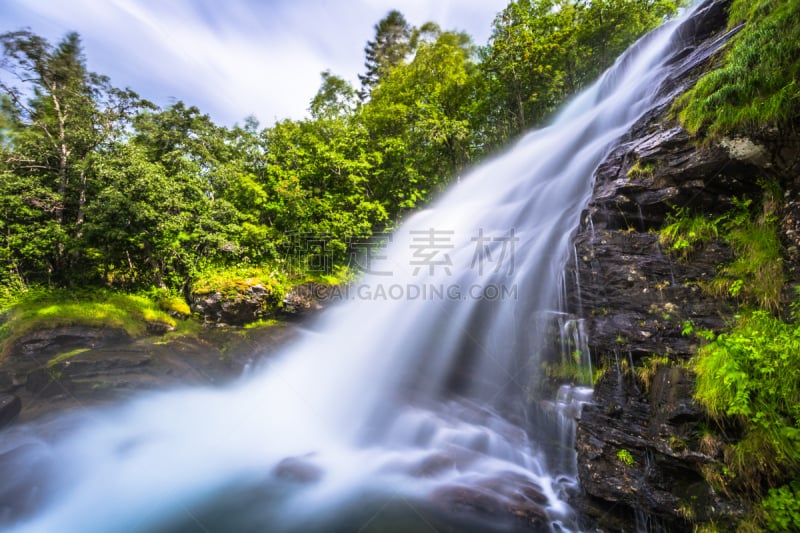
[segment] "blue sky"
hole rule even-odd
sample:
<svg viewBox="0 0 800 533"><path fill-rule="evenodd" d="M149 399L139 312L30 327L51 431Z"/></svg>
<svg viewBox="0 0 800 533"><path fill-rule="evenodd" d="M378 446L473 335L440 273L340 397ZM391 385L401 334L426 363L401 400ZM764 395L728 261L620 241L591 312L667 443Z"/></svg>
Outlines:
<svg viewBox="0 0 800 533"><path fill-rule="evenodd" d="M399 9L414 26L432 19L445 29L466 30L478 44L486 43L495 14L505 7L507 0L29 0L0 0L0 33L27 27L56 43L67 31L76 30L82 35L90 70L110 76L115 86L128 86L161 106L178 99L198 107L219 123L231 125L253 114L265 125L284 118L302 118L320 83L320 72L327 69L357 84L357 74L363 71L363 47L374 34L373 26L391 9Z"/></svg>

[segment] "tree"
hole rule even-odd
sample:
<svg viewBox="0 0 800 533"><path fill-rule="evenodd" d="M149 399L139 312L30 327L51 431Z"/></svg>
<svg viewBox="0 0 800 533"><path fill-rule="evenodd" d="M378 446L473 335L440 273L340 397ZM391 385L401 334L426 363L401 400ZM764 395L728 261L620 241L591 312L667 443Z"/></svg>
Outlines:
<svg viewBox="0 0 800 533"><path fill-rule="evenodd" d="M87 71L79 35L70 32L56 47L27 30L0 34L3 49L2 66L12 77L0 82L0 90L5 96L6 115L11 117L14 131L11 152L7 160L4 188L36 194L27 200L29 209L16 211L41 221L40 227L50 227L50 243L40 242L39 258L47 263L48 279L52 276L60 282L68 281L71 266L81 262L81 250L71 242L81 240L87 204L98 189L95 154L98 148L119 139L134 112L148 104L132 91L113 87L107 77Z"/></svg>
<svg viewBox="0 0 800 533"><path fill-rule="evenodd" d="M364 119L369 131L374 151L382 155L380 166L376 169L371 188L393 215L421 204L443 189L464 167L470 159L473 151L471 144L471 113L474 96L474 67L470 38L463 33L441 32L435 40L420 43L413 60L392 70L382 82L374 88L372 99L364 108Z"/></svg>
<svg viewBox="0 0 800 533"><path fill-rule="evenodd" d="M575 45L575 3L568 0L514 0L495 19L493 32L487 49L484 53L482 68L488 78L493 80L498 87L492 92L500 100L494 105L501 109L514 109L509 116L511 132L520 132L532 124L540 123L563 99L565 93L575 89L568 72L569 58Z"/></svg>
<svg viewBox="0 0 800 533"><path fill-rule="evenodd" d="M340 77L333 74L328 70L321 73L322 83L320 88L317 93L311 101L310 110L312 117L316 119L334 118L349 115L353 113L357 107L358 103L357 98L357 92L347 81Z"/></svg>
<svg viewBox="0 0 800 533"><path fill-rule="evenodd" d="M612 64L634 41L675 14L682 0L639 0L635 2L628 0L593 0L580 4L581 22L577 36L583 59L580 69L580 77L577 81L578 87L589 83Z"/></svg>
<svg viewBox="0 0 800 533"><path fill-rule="evenodd" d="M486 100L482 103L483 130L491 143L503 142L505 132L516 134L531 126L542 123L564 100L591 82L639 37L675 13L682 0L513 0L495 19L489 43L482 51L483 93Z"/></svg>
<svg viewBox="0 0 800 533"><path fill-rule="evenodd" d="M402 14L396 10L391 10L375 27L375 39L368 42L365 48L365 61L366 73L358 76L362 85L361 96L365 100L372 90L389 72L393 68L401 64L411 51L411 39L412 29Z"/></svg>

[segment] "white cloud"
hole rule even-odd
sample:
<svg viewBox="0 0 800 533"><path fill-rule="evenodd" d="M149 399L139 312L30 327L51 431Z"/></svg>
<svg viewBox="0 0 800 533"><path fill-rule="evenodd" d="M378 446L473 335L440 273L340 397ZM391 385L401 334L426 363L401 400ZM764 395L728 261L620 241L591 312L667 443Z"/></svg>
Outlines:
<svg viewBox="0 0 800 533"><path fill-rule="evenodd" d="M444 28L466 30L481 44L487 39L494 14L505 6L507 0L402 0L357 0L336 3L320 0L229 0L223 3L210 0L130 0L54 2L50 0L8 0L0 9L5 26L2 32L28 26L52 40L58 40L66 31L76 30L83 36L90 69L110 76L115 84L130 87L160 105L176 98L195 105L221 123L231 124L253 113L266 125L281 118L302 118L319 84L319 73L326 68L355 82L363 67L363 49L367 40L373 37L373 25L391 9L400 9L415 26L432 19Z"/></svg>

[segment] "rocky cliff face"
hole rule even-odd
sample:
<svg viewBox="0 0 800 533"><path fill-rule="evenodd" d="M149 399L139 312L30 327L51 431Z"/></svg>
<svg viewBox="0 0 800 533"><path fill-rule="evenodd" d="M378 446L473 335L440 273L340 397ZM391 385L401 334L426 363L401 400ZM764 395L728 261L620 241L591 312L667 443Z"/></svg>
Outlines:
<svg viewBox="0 0 800 533"><path fill-rule="evenodd" d="M796 175L796 145L767 131L753 138L725 139L712 144L701 144L669 117L668 109L675 96L691 85L714 60L713 51L730 35L725 33L727 1L706 1L703 13L687 32L687 50L677 59L686 65L664 89L664 102L640 120L596 172L593 196L575 237L576 261L570 261L566 279L577 280L570 292L571 309L584 319L595 368L603 368L592 403L584 407L577 429L576 442L582 495L576 505L598 522L603 530L626 531L664 529L671 531L692 530L692 523L712 520L726 522L740 511L711 489L702 472L721 459L699 445L701 429L707 422L701 409L692 401L693 377L683 364L696 351L696 339L682 335L684 321L690 320L698 327L720 332L733 312L732 302L708 296L698 285L714 278L719 265L731 260L732 252L722 240L712 242L686 260L675 259L661 249L656 231L664 226L666 217L677 206L717 215L731 209L733 197L759 198L758 177L778 177L789 192L784 210L783 228L790 274L797 280L798 220L792 175Z"/></svg>

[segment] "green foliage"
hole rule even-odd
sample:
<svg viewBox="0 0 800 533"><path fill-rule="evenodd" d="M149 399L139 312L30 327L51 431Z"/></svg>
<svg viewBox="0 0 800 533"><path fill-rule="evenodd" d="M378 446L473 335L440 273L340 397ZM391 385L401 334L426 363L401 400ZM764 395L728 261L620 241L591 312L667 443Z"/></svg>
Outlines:
<svg viewBox="0 0 800 533"><path fill-rule="evenodd" d="M375 38L368 43L361 93L333 72L323 71L320 88L310 103L310 119L282 121L262 130L253 118L234 128L220 127L196 107L177 102L161 110L128 89L115 88L105 76L88 71L79 36L73 32L54 45L27 30L0 34L4 67L12 74L0 81L0 275L0 300L9 300L29 286L70 287L109 287L127 291L162 289L171 294L185 293L189 286L203 287L205 273L233 268L282 269L284 277L322 263L327 274L349 260L353 246L435 197L471 163L524 127L540 123L564 98L589 81L636 37L675 11L673 1L567 0L522 0L511 3L497 19L490 45L479 52L465 33L443 30L431 22L414 29L399 11L391 11L375 27ZM179 299L162 300L163 307L178 315L187 312ZM505 107L511 94L522 103L510 116Z"/></svg>
<svg viewBox="0 0 800 533"><path fill-rule="evenodd" d="M659 233L659 240L662 246L673 252L677 253L685 260L698 249L701 244L719 236L722 223L726 220L726 216L714 218L704 215L696 215L692 216L687 208L682 207L667 215L666 224Z"/></svg>
<svg viewBox="0 0 800 533"><path fill-rule="evenodd" d="M382 83L373 90L371 101L364 108L363 119L372 141L370 145L374 153L380 154L380 159L374 170L374 179L371 189L391 216L424 204L448 185L451 179L463 170L471 158L471 109L475 99L474 68L471 58L471 41L465 34L449 32L437 32L434 39L420 43L412 61L392 69Z"/></svg>
<svg viewBox="0 0 800 533"><path fill-rule="evenodd" d="M693 367L697 374L697 386L695 396L716 420L735 419L744 429L744 436L733 448L728 458L729 467L744 478L742 482L758 486L761 480L779 479L800 472L800 383L797 378L800 373L800 324L787 323L773 317L766 311L761 310L742 315L732 330L721 334L712 342L702 348L694 359Z"/></svg>
<svg viewBox="0 0 800 533"><path fill-rule="evenodd" d="M616 59L636 39L674 14L681 1L649 0L633 2L625 0L514 0L496 17L489 43L482 51L481 71L485 97L481 113L486 141L495 143L543 121L567 98L592 81Z"/></svg>
<svg viewBox="0 0 800 533"><path fill-rule="evenodd" d="M779 310L782 304L782 293L785 281L782 257L782 248L776 223L772 222L750 222L730 231L726 240L731 244L737 258L730 264L723 267L719 275L710 285L712 292L721 295L726 294L743 301L753 303L764 309Z"/></svg>
<svg viewBox="0 0 800 533"><path fill-rule="evenodd" d="M616 452L616 457L619 462L626 466L631 467L635 465L635 460L632 455L631 452L625 449L621 449Z"/></svg>
<svg viewBox="0 0 800 533"><path fill-rule="evenodd" d="M779 532L787 532L800 530L800 478L786 485L776 488L770 489L767 496L761 502L763 517L763 521L770 531Z"/></svg>
<svg viewBox="0 0 800 533"><path fill-rule="evenodd" d="M642 163L642 160L637 160L629 169L626 174L627 178L632 180L645 178L652 177L654 173L654 165L651 163Z"/></svg>
<svg viewBox="0 0 800 533"><path fill-rule="evenodd" d="M730 10L729 25L734 26L744 22L744 27L729 44L721 66L705 75L696 85L676 102L674 107L685 127L693 134L703 130L711 137L768 126L780 128L790 127L797 119L800 112L800 86L797 81L800 76L800 11L795 0L735 0Z"/></svg>
<svg viewBox="0 0 800 533"><path fill-rule="evenodd" d="M149 323L158 323L173 327L177 326L175 320L159 308L158 304L147 296L132 294L114 293L102 290L88 291L46 290L32 289L20 296L15 305L8 310L7 319L0 327L0 339L3 343L4 350L20 337L33 331L48 329L65 326L79 326L113 328L121 329L134 338L146 334Z"/></svg>
<svg viewBox="0 0 800 533"><path fill-rule="evenodd" d="M771 183L765 183L761 213L752 213L752 200L734 200L734 208L720 216L713 218L703 215L692 215L687 208L679 208L667 217L667 223L658 234L661 244L685 260L698 250L703 243L716 238L723 238L733 249L735 256L733 262L722 266L714 280L702 286L716 296L734 298L742 302L755 305L763 309L778 310L783 303L782 293L786 278L783 267L782 250L777 223L773 207L780 196Z"/></svg>

